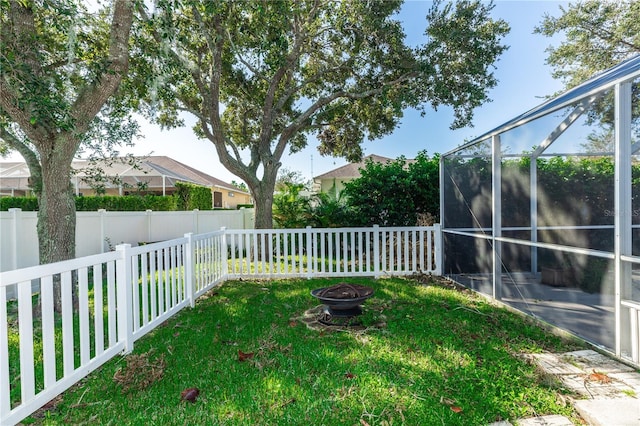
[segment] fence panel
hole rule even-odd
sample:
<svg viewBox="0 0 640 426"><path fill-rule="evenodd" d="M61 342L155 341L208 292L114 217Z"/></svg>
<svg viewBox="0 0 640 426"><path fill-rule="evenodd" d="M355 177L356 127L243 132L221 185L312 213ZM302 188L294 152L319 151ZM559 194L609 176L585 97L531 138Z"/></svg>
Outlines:
<svg viewBox="0 0 640 426"><path fill-rule="evenodd" d="M189 237L183 237L178 239L135 247L128 247L128 253L127 257L131 266L129 274L129 293L132 301L126 305L132 306L132 324L131 329L133 341L138 339L186 306L190 304L191 300L187 298L188 293L184 287L187 280L186 275L193 273L185 268L186 252L191 250Z"/></svg>
<svg viewBox="0 0 640 426"><path fill-rule="evenodd" d="M372 228L262 230L222 230L198 235L188 234L181 238L134 247L128 244L118 245L114 251L51 264L0 272L0 424L15 424L116 355L131 351L135 341L187 306L193 306L196 298L228 278L245 277L269 278L296 277L408 275L417 272L437 272L440 238L437 228Z"/></svg>
<svg viewBox="0 0 640 426"><path fill-rule="evenodd" d="M116 321L114 297L103 298L102 286L113 287L115 280L105 282L101 281L103 269L113 270L119 254L112 252L103 254L51 264L5 272L0 275L0 397L0 424L16 423L123 350L124 346L114 333ZM106 305L109 313L105 324L101 309ZM15 294L16 300L7 299L8 290ZM20 342L17 346L8 344L16 339ZM89 308L92 304L94 309L90 316ZM110 342L104 342L106 333Z"/></svg>
<svg viewBox="0 0 640 426"><path fill-rule="evenodd" d="M139 212L126 212L99 210L95 212L76 212L76 256L80 257L102 253L114 249L117 244L130 244L134 247L143 242L149 243L182 237L186 233L201 233L214 232L223 227L238 229L253 226L253 208L252 209L226 210L157 212L153 211ZM6 271L38 265L37 212L30 212L12 208L10 211L0 211L0 271Z"/></svg>
<svg viewBox="0 0 640 426"><path fill-rule="evenodd" d="M226 230L227 245L229 252L229 277L251 276L263 278L267 277L304 277L407 275L418 273L435 273L439 270L435 254L439 243L438 228L431 227L375 228L322 228L288 229Z"/></svg>
<svg viewBox="0 0 640 426"><path fill-rule="evenodd" d="M198 297L214 286L222 282L228 273L227 271L228 263L234 260L229 260L227 248L227 236L224 231L210 233L192 236L190 245L193 249L189 255L193 258L192 266L194 271L186 271L185 274L193 279L192 289L194 298Z"/></svg>

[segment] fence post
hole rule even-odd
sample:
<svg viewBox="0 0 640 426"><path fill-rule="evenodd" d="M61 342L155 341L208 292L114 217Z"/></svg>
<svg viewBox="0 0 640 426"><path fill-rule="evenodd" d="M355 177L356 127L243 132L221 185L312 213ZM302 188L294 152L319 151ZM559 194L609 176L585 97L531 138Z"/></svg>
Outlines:
<svg viewBox="0 0 640 426"><path fill-rule="evenodd" d="M244 213L242 213L243 221L243 229L252 229L254 228L255 220L254 216L255 212L255 209L248 209L244 208L240 210Z"/></svg>
<svg viewBox="0 0 640 426"><path fill-rule="evenodd" d="M152 235L152 210L147 209L145 211L147 226L147 242L153 242Z"/></svg>
<svg viewBox="0 0 640 426"><path fill-rule="evenodd" d="M106 226L105 225L106 213L106 209L98 209L98 212L100 220L100 241L101 253L105 253L105 244L107 247L107 251L110 250L110 242L107 242L107 237L105 231Z"/></svg>
<svg viewBox="0 0 640 426"><path fill-rule="evenodd" d="M185 283L186 296L189 301L191 309L195 307L195 302L194 297L195 291L195 281L194 254L193 233L188 233L184 235L187 240L185 251L185 263L184 267Z"/></svg>
<svg viewBox="0 0 640 426"><path fill-rule="evenodd" d="M8 353L8 327L4 324L8 324L6 306L7 301L6 292L6 287L0 287L0 323L3 326L0 326L0 421L6 417L11 409L10 386L9 356Z"/></svg>
<svg viewBox="0 0 640 426"><path fill-rule="evenodd" d="M132 279L131 256L130 252L131 244L121 244L115 247L119 257L116 262L117 319L118 333L118 340L124 340L124 349L123 353L128 354L133 350L133 330Z"/></svg>
<svg viewBox="0 0 640 426"><path fill-rule="evenodd" d="M228 254L227 256L228 251L228 247L226 235L226 227L221 227L222 235L222 247L221 260L223 265L222 269L223 279L226 280L229 274L229 269Z"/></svg>
<svg viewBox="0 0 640 426"><path fill-rule="evenodd" d="M192 233L198 234L199 232L199 209L193 209L192 212Z"/></svg>
<svg viewBox="0 0 640 426"><path fill-rule="evenodd" d="M435 268L434 275L438 276L442 275L443 265L444 260L442 240L442 232L440 224L433 224L434 241L435 263ZM429 250L431 249L429 246Z"/></svg>
<svg viewBox="0 0 640 426"><path fill-rule="evenodd" d="M19 247L19 240L18 236L22 233L21 218L21 208L10 208L8 210L12 217L11 247L10 249L12 254L11 269L18 269Z"/></svg>
<svg viewBox="0 0 640 426"><path fill-rule="evenodd" d="M380 277L380 240L379 225L373 225L373 256L374 272L374 276L376 279Z"/></svg>
<svg viewBox="0 0 640 426"><path fill-rule="evenodd" d="M314 261L313 262L314 252L314 243L313 245L314 240L311 226L306 226L306 242L307 264L307 279L311 279L314 275L313 265Z"/></svg>

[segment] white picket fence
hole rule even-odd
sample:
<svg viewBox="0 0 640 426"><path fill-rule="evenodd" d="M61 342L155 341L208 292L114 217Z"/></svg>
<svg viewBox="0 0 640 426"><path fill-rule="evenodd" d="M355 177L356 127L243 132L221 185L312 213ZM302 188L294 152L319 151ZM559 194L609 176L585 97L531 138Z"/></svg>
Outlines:
<svg viewBox="0 0 640 426"><path fill-rule="evenodd" d="M0 273L0 425L16 424L113 357L133 350L134 342L185 307L194 305L199 296L226 280L240 277L255 278L410 275L419 272L440 275L441 251L440 226L431 227L258 230L222 230L204 234L189 234L173 240L134 247L128 244L118 245L114 251L67 261L15 270ZM56 297L60 300L59 311L54 308ZM16 300L8 297L15 292Z"/></svg>

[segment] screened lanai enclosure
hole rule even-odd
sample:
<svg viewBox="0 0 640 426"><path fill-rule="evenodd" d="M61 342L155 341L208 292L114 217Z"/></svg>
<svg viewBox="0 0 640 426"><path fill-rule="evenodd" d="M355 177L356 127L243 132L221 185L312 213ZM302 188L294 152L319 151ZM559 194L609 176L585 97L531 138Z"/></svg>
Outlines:
<svg viewBox="0 0 640 426"><path fill-rule="evenodd" d="M446 154L441 157L441 218L444 253L443 273L468 287L485 294L546 322L566 330L629 362L640 364L640 57L635 56Z"/></svg>

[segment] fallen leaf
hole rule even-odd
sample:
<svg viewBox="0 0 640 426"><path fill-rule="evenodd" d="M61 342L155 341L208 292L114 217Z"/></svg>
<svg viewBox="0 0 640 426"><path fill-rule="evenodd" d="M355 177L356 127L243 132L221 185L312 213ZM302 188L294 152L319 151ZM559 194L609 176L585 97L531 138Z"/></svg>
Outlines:
<svg viewBox="0 0 640 426"><path fill-rule="evenodd" d="M463 410L463 409L457 406L450 406L450 409L455 412L458 413L462 412Z"/></svg>
<svg viewBox="0 0 640 426"><path fill-rule="evenodd" d="M365 420L361 418L360 421L361 425L364 426L370 426L369 423L365 421Z"/></svg>
<svg viewBox="0 0 640 426"><path fill-rule="evenodd" d="M181 401L187 401L192 403L196 403L195 402L200 393L200 389L193 387L195 388L188 388L182 391L181 394Z"/></svg>
<svg viewBox="0 0 640 426"><path fill-rule="evenodd" d="M295 321L289 321L289 327L295 327L297 326L297 322Z"/></svg>
<svg viewBox="0 0 640 426"><path fill-rule="evenodd" d="M346 372L348 373L345 373L345 377L349 379L351 379L355 377L356 376L352 373L350 372Z"/></svg>
<svg viewBox="0 0 640 426"><path fill-rule="evenodd" d="M253 352L249 353L245 353L240 350L238 350L238 361L242 362L247 360L253 358L254 354Z"/></svg>
<svg viewBox="0 0 640 426"><path fill-rule="evenodd" d="M605 374L596 372L597 371L593 370L593 373L588 376L589 381L596 381L602 383L610 383L611 379Z"/></svg>

